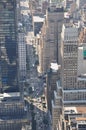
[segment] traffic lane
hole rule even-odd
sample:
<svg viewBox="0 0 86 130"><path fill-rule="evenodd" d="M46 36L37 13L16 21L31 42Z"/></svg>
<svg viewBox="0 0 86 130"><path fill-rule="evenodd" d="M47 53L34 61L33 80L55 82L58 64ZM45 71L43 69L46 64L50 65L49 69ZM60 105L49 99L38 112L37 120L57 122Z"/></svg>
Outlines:
<svg viewBox="0 0 86 130"><path fill-rule="evenodd" d="M32 53L30 61L31 61L32 64L33 53ZM25 14L27 12L22 12ZM27 23L25 24L26 26L27 28ZM33 77L33 75L30 76ZM28 44L28 39L27 42ZM28 31L27 29L26 31ZM26 19L26 16L25 17ZM40 106L40 105L39 104L39 106Z"/></svg>
<svg viewBox="0 0 86 130"><path fill-rule="evenodd" d="M31 76L33 76L32 74ZM32 56L32 58L33 58L33 57ZM30 60L31 60L31 59L30 58ZM36 93L37 93L37 92L36 91Z"/></svg>
<svg viewBox="0 0 86 130"><path fill-rule="evenodd" d="M37 114L37 122L36 120L38 128L42 130L42 129L45 130L45 129L46 128L46 130L50 130L48 129L47 128L49 127L46 127L45 126L43 122L44 116L44 114L37 109L36 112L37 112L36 116Z"/></svg>

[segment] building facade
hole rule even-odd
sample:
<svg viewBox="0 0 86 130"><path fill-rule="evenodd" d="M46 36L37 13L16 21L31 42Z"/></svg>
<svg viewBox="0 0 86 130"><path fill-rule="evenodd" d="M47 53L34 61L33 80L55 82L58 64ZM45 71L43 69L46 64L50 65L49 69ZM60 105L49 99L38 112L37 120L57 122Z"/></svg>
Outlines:
<svg viewBox="0 0 86 130"><path fill-rule="evenodd" d="M25 106L24 101L21 97L21 93L18 98L15 92L19 92L18 77L18 62L19 64L18 57L18 43L17 38L18 40L17 23L17 11L16 9L17 5L17 1L15 0L0 0L0 129L3 130L21 130L23 125L25 125L27 122L27 115L26 117L27 111L25 111ZM15 94L15 97L14 98L11 94L12 92L14 96ZM5 94L9 96L8 97L4 96ZM22 84L20 87L23 86ZM8 93L9 91L9 94L6 94Z"/></svg>
<svg viewBox="0 0 86 130"><path fill-rule="evenodd" d="M48 109L51 113L51 107L52 109L51 105L52 106L51 104L53 98L54 100L54 92L56 89L56 83L59 78L60 80L60 65L59 65L56 63L51 63L50 65L50 69L47 75L47 79L46 77L47 81L46 79L47 85L47 101L48 105Z"/></svg>
<svg viewBox="0 0 86 130"><path fill-rule="evenodd" d="M16 130L14 129L18 130L22 130L22 127L26 125L27 123L28 125L28 121L26 117L27 111L25 111L24 106L25 108L24 104L25 103L19 100L12 101L12 99L15 99L13 97L8 100L9 99L5 97L4 99L3 97L3 101L5 98L6 101L1 102L0 105L0 129L3 130ZM8 101L11 100L10 102Z"/></svg>
<svg viewBox="0 0 86 130"><path fill-rule="evenodd" d="M62 115L63 118L63 106L62 93L62 87L59 79L56 83L56 90L54 92L54 99L52 101L52 130L57 130L58 127L59 129L59 122ZM63 130L62 127L58 130ZM60 121L60 123L61 123L61 122ZM61 124L61 126L62 126L62 125Z"/></svg>
<svg viewBox="0 0 86 130"><path fill-rule="evenodd" d="M1 0L0 3L0 80L1 78L0 83L0 92L12 91L18 89L17 82L17 45L16 28L16 1L12 0L11 1L7 0Z"/></svg>
<svg viewBox="0 0 86 130"><path fill-rule="evenodd" d="M22 32L18 33L18 56L19 70L18 68L19 79L20 81L25 80L26 76L26 46L24 34L25 33Z"/></svg>
<svg viewBox="0 0 86 130"><path fill-rule="evenodd" d="M74 104L76 105L85 104L86 102L85 103L86 95L86 79L85 74L86 70L84 66L85 62L84 56L80 49L79 47L78 36L78 28L77 28L72 25L66 24L68 25L63 25L62 34L62 51L63 49L62 56L62 83L63 89L64 101L64 105L70 105L68 104L74 105ZM82 61L82 66L84 67L81 72L80 66L81 64L81 58L83 62ZM85 52L84 50L84 55L85 53ZM83 59L82 56L82 54L83 55ZM85 49L85 47L83 48Z"/></svg>
<svg viewBox="0 0 86 130"><path fill-rule="evenodd" d="M62 25L64 17L64 9L61 7L52 6L50 7L49 7L46 13L46 16L44 24L41 31L41 38L40 42L41 50L40 50L42 54L41 56L42 56L40 60L39 58L39 65L41 69L41 70L43 73L46 72L49 67L50 63L54 61L57 61L58 63L59 59L59 49L57 48L60 48L60 37L61 39L60 35L62 27Z"/></svg>

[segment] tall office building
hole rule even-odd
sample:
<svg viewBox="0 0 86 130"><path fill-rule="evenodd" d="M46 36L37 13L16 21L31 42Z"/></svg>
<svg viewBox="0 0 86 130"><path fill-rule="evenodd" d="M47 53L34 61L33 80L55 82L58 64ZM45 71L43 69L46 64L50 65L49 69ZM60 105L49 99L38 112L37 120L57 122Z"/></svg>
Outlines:
<svg viewBox="0 0 86 130"><path fill-rule="evenodd" d="M52 101L52 130L57 130L59 126L60 117L61 118L63 118L63 106L62 93L62 89L61 85L60 80L57 80L56 85L56 90L54 92L54 99ZM61 128L59 128L59 130L64 130ZM62 124L61 125L62 127Z"/></svg>
<svg viewBox="0 0 86 130"><path fill-rule="evenodd" d="M5 93L1 95L0 93L0 130L22 130L22 126L23 128L27 123L28 125L28 121L26 117L27 117L27 111L25 111L25 109L24 102L20 100L20 94L18 93Z"/></svg>
<svg viewBox="0 0 86 130"><path fill-rule="evenodd" d="M17 35L16 30L16 1L12 0L0 0L0 92L4 92L15 91L18 89L17 82L17 40L16 33Z"/></svg>
<svg viewBox="0 0 86 130"><path fill-rule="evenodd" d="M57 88L54 92L54 100L52 100L52 130L58 130L56 129L63 130L67 130L71 129L72 130L77 128L77 130L81 127L81 129L86 129L85 123L84 120L79 117L80 119L79 121L76 117L74 120L74 116L76 116L80 114L82 115L83 114L83 110L85 110L86 104L86 41L85 35L86 37L86 30L84 29L82 30L80 34L80 39L78 33L78 28L76 27L72 24L68 23L67 25L67 23L63 25L62 30L61 36L62 40L61 45L61 54L62 58L61 71L61 76L60 80L57 80L56 87ZM70 120L69 115L71 116L72 114L71 120ZM73 123L67 123L68 121L68 120ZM80 110L80 112L78 111L76 111L78 107L79 111ZM79 37L79 41L78 39Z"/></svg>
<svg viewBox="0 0 86 130"><path fill-rule="evenodd" d="M63 72L64 74L63 79L63 83L64 89L68 89L70 90L74 88L75 89L77 85L75 83L77 79L76 80L77 76L77 60L78 56L77 58L78 54L78 28L73 27L70 23L63 25L62 34L63 51L63 57L64 55L63 60L63 66L62 66L64 70ZM71 79L71 83L70 81Z"/></svg>
<svg viewBox="0 0 86 130"><path fill-rule="evenodd" d="M63 25L62 32L62 57L63 60L61 61L63 62L62 65L62 73L63 75L62 80L62 84L64 91L64 102L70 101L68 102L71 103L70 100L72 101L74 97L73 95L75 90L77 89L77 82L76 84L77 76L77 60L78 56L77 58L78 54L78 28L73 27L69 24L65 24L67 25Z"/></svg>
<svg viewBox="0 0 86 130"><path fill-rule="evenodd" d="M78 38L78 28L74 27L74 26L69 24L65 24L64 26L63 24L62 33L62 48L61 46L62 50L61 52L62 56L62 83L63 89L64 101L64 105L69 105L69 104L73 105L84 104L86 103L86 74L85 76L86 70L84 66L85 64L85 53L86 47L84 45L81 47L79 47ZM83 69L81 69L81 66L83 66Z"/></svg>
<svg viewBox="0 0 86 130"><path fill-rule="evenodd" d="M57 81L60 77L60 68L61 66L56 63L51 63L50 66L50 70L48 71L46 80L47 86L47 101L48 105L48 109L51 113L51 101L54 97L54 90L56 90L56 83Z"/></svg>
<svg viewBox="0 0 86 130"><path fill-rule="evenodd" d="M39 61L40 71L42 72L46 72L49 67L50 63L54 62L52 61L57 61L58 63L59 59L59 55L60 41L61 37L60 37L62 26L63 21L64 17L64 11L63 7L50 6L47 11L46 14L46 18L43 26L41 32L41 38L40 42L41 50L38 51L41 51L41 59L39 56Z"/></svg>
<svg viewBox="0 0 86 130"><path fill-rule="evenodd" d="M25 109L25 105L23 100L21 99L20 92L18 93L16 92L20 90L19 89L17 79L18 78L17 73L18 69L17 68L17 54L18 50L17 37L17 30L16 25L17 21L16 12L16 4L17 6L16 0L0 0L0 130L21 130L23 126L27 123L27 120L26 116L27 112Z"/></svg>

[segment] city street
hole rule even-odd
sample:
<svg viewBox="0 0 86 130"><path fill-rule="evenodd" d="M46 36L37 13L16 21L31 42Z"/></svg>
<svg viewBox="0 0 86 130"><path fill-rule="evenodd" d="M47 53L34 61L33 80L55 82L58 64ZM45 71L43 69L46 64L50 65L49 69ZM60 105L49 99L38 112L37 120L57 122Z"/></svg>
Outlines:
<svg viewBox="0 0 86 130"><path fill-rule="evenodd" d="M42 97L44 90L44 83L43 78L39 78L38 76L37 67L35 63L37 58L35 53L34 42L34 38L32 24L32 19L30 13L28 2L28 0L23 0L25 1L20 0L21 20L23 27L25 41L26 47L26 51L27 59L26 57L27 65L27 74L26 81L27 85L26 92L27 94L25 95L25 99L28 103L33 105L34 107L33 111L32 112L32 116L33 114L34 113L35 114L34 120L33 117L32 118L33 120L31 121L35 120L36 122L36 130L51 130L49 126L47 112L47 102L45 98L44 103L44 104L43 104L41 97ZM31 111L29 108L29 112ZM43 105L45 104L45 105L44 107ZM31 89L33 90L30 90ZM33 125L33 122L32 123Z"/></svg>

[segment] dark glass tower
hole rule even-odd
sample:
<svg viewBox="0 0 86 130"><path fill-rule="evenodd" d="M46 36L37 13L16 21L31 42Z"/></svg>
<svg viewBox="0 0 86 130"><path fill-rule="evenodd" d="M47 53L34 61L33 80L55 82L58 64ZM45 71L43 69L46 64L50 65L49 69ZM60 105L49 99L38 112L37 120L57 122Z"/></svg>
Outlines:
<svg viewBox="0 0 86 130"><path fill-rule="evenodd" d="M0 0L0 91L3 92L8 92L17 91L18 88L17 83L17 46L16 29L16 20L15 22L16 18L16 0Z"/></svg>
<svg viewBox="0 0 86 130"><path fill-rule="evenodd" d="M27 123L27 112L25 109L25 107L24 100L21 99L20 92L18 92L17 72L17 35L17 30L16 25L17 21L16 14L16 1L18 0L0 0L0 130L21 130L23 126Z"/></svg>

